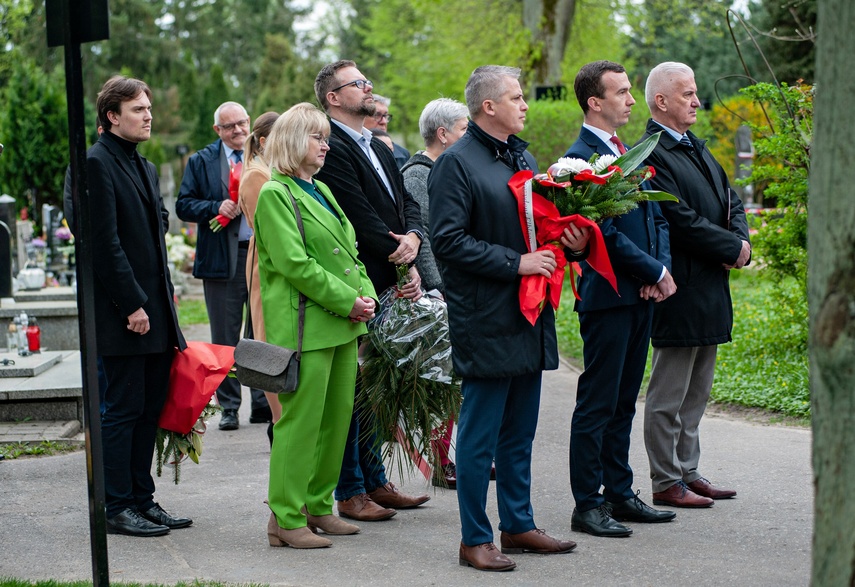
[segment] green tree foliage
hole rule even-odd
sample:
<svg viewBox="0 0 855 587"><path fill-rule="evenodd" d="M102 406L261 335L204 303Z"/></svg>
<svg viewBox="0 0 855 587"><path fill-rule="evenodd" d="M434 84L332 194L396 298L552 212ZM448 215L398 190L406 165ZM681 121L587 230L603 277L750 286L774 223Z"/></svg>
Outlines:
<svg viewBox="0 0 855 587"><path fill-rule="evenodd" d="M286 36L279 34L272 34L266 36L264 57L261 63L259 77L264 83L260 85L262 89L256 99L252 114L256 117L266 111L284 112L293 105L300 102L316 103L313 87L315 77L323 64L300 58L295 55L291 43Z"/></svg>
<svg viewBox="0 0 855 587"><path fill-rule="evenodd" d="M0 187L18 200L18 208L29 206L32 213L39 214L43 203L61 204L64 175L68 160L68 130L66 101L62 77L58 75L46 75L35 64L18 54L14 60L7 87L2 91L0 115L0 140L6 148L0 160Z"/></svg>
<svg viewBox="0 0 855 587"><path fill-rule="evenodd" d="M810 86L783 86L779 89L770 84L758 84L742 90L745 94L769 106L769 113L774 127L751 125L758 138L755 143L758 160L750 177L745 182L766 182L765 197L776 200L777 210L764 215L757 233L752 239L754 255L779 286L778 290L783 306L790 309L792 338L806 351L808 317L807 290L808 179L813 128L813 108L814 88Z"/></svg>
<svg viewBox="0 0 855 587"><path fill-rule="evenodd" d="M793 84L797 83L801 80L808 84L813 83L815 68L815 34L817 22L817 0L762 0L754 24L758 33L758 40L778 80Z"/></svg>
<svg viewBox="0 0 855 587"><path fill-rule="evenodd" d="M199 150L217 138L216 134L212 128L214 121L214 113L219 105L231 99L222 66L215 64L211 69L208 82L203 91L201 100L197 103L196 116L196 124L190 139L190 146L192 150Z"/></svg>

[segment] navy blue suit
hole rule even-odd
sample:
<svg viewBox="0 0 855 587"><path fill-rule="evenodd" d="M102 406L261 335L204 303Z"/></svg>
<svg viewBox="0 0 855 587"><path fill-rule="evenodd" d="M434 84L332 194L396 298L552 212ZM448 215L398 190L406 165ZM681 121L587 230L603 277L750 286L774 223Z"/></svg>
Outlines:
<svg viewBox="0 0 855 587"><path fill-rule="evenodd" d="M210 221L218 215L221 203L229 197L229 165L221 138L190 156L182 181L176 205L176 214L181 220L197 223L197 240L193 276L203 280L206 305L211 331L211 343L235 346L240 338L244 308L247 304L246 265L248 241L239 243L240 215L219 231L214 233L209 226ZM226 377L217 390L218 400L223 409L239 410L241 403L241 388L237 379ZM251 410L266 411L268 404L262 390L251 389Z"/></svg>
<svg viewBox="0 0 855 587"><path fill-rule="evenodd" d="M643 202L636 209L619 217L604 220L600 226L617 281L619 294L584 262L578 288L582 300L576 302L584 348L585 370L579 378L576 404L572 420L570 444L570 479L577 510L583 512L602 505L605 500L617 503L631 498L633 476L629 461L630 435L636 402L645 367L650 337L653 301L641 300L639 291L643 285L658 283L665 266L670 271L670 254L667 224L657 203ZM578 138L564 156L588 160L594 153L613 155L613 151L591 131L583 127Z"/></svg>

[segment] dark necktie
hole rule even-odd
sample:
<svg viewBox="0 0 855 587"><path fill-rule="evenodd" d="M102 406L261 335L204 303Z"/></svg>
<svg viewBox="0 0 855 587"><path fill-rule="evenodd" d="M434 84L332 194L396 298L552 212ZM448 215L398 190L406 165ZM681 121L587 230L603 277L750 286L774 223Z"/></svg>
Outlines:
<svg viewBox="0 0 855 587"><path fill-rule="evenodd" d="M235 150L234 152L233 150L234 162L235 164L243 162L242 161L242 155L243 151L241 150Z"/></svg>
<svg viewBox="0 0 855 587"><path fill-rule="evenodd" d="M621 155L625 154L627 150L621 140L616 135L612 135L609 140L617 146L618 151Z"/></svg>
<svg viewBox="0 0 855 587"><path fill-rule="evenodd" d="M690 149L694 149L694 147L691 141L688 136L685 134L681 136L680 142L681 144L690 148Z"/></svg>

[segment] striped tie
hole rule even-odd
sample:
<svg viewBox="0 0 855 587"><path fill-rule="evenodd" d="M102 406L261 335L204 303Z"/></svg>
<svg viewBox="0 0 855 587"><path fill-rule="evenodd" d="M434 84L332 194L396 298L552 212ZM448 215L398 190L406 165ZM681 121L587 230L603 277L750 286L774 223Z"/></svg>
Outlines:
<svg viewBox="0 0 855 587"><path fill-rule="evenodd" d="M689 135L683 134L680 140L680 143L685 146L686 146L691 149L695 149L691 141L688 136Z"/></svg>

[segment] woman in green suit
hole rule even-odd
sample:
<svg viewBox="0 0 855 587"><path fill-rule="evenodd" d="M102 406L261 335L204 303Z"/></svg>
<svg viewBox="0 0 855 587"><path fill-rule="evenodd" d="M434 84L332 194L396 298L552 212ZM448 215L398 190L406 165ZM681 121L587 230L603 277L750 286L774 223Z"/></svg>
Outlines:
<svg viewBox="0 0 855 587"><path fill-rule="evenodd" d="M359 529L332 514L333 492L337 482L353 407L357 360L357 337L366 332L366 322L374 316L376 294L357 255L355 231L326 185L311 178L323 165L328 146L329 122L321 111L306 102L292 107L276 121L266 143L265 152L271 168L271 180L261 188L254 221L264 322L267 342L292 349L297 348L299 294L306 296L300 383L294 394L279 394L283 416L276 422L270 460L269 503L272 512L268 525L269 545L302 548L330 547L332 541L311 531L319 529L330 535L358 533ZM290 195L294 198L301 214L305 237L301 236Z"/></svg>

